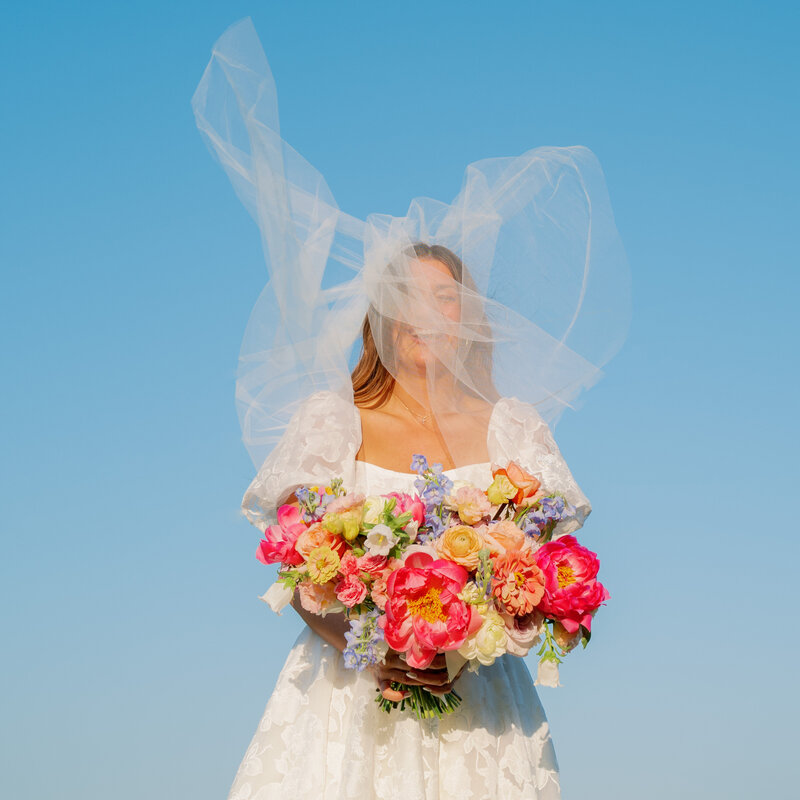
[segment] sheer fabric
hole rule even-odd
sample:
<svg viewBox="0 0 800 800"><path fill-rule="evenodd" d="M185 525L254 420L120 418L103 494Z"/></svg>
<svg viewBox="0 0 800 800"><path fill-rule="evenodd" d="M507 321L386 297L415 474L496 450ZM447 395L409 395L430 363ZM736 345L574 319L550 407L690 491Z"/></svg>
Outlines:
<svg viewBox="0 0 800 800"><path fill-rule="evenodd" d="M404 217L372 212L363 221L341 210L323 176L281 137L274 77L249 18L232 26L218 41L192 101L197 125L261 231L269 280L254 308L242 344L236 397L244 439L256 466L262 463L304 398L323 388L352 403L351 368L360 348L363 320L368 317L379 361L415 403L431 410L455 467L473 460L470 432L482 427L452 423L472 413L479 419L499 397L518 397L535 405L542 417L553 426L566 408L576 408L626 337L630 314L630 275L614 221L601 167L593 153L583 146L537 147L519 155L483 159L467 166L460 189L450 203L423 197L413 198ZM425 362L423 381L415 372Z"/></svg>

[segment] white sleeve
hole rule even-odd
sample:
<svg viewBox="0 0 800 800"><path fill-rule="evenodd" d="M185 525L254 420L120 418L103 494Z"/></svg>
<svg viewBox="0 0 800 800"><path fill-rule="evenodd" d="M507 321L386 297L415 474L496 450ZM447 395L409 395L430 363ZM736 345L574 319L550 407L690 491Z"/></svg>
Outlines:
<svg viewBox="0 0 800 800"><path fill-rule="evenodd" d="M488 442L490 456L497 465L503 466L510 461L514 461L539 479L545 490L560 493L577 509L575 517L562 521L556 528L555 535L559 536L576 531L582 526L592 510L588 500L576 482L557 445L550 429L533 405L511 398L503 398L498 403L490 425Z"/></svg>
<svg viewBox="0 0 800 800"><path fill-rule="evenodd" d="M326 483L337 477L348 479L361 439L360 418L356 408L332 391L317 392L305 400L291 419L283 436L264 462L245 493L242 503L243 513L250 523L262 530L276 522L276 507L298 488L304 485Z"/></svg>

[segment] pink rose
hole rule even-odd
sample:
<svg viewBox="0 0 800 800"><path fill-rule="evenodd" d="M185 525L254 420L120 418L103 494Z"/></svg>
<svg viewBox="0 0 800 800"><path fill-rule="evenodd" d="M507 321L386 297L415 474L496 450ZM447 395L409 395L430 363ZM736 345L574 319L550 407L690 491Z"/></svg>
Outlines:
<svg viewBox="0 0 800 800"><path fill-rule="evenodd" d="M386 556L374 555L367 554L358 558L357 564L358 569L374 576L380 573L386 568L388 560Z"/></svg>
<svg viewBox="0 0 800 800"><path fill-rule="evenodd" d="M579 544L573 535L565 535L541 546L535 553L536 561L545 576L545 595L537 607L547 616L559 622L569 634L576 633L581 625L590 632L592 614L610 595L603 585L596 580L599 564L596 554Z"/></svg>
<svg viewBox="0 0 800 800"><path fill-rule="evenodd" d="M265 532L265 537L259 544L256 554L257 559L265 564L281 562L285 564L295 566L301 564L305 559L296 551L295 546L298 537L307 530L307 526L302 520L298 508L289 504L279 507L277 514L278 524L268 527Z"/></svg>
<svg viewBox="0 0 800 800"><path fill-rule="evenodd" d="M353 577L358 578L360 572L358 560L349 549L341 558L339 568L339 573L345 577Z"/></svg>
<svg viewBox="0 0 800 800"><path fill-rule="evenodd" d="M448 502L455 506L461 520L468 525L473 525L492 513L492 506L485 493L476 487L465 486L458 489Z"/></svg>
<svg viewBox="0 0 800 800"><path fill-rule="evenodd" d="M438 652L456 650L463 645L467 638L481 627L481 617L475 608L459 599L458 595L466 583L469 573L463 567L443 559L435 559L425 552L417 552L405 559L405 565L391 574L387 583L388 600L385 614L378 622L384 628L387 644L399 652L403 652L409 665L417 669L426 669Z"/></svg>
<svg viewBox="0 0 800 800"><path fill-rule="evenodd" d="M335 590L336 596L346 607L350 608L363 602L367 594L367 587L358 577L352 576L348 576L339 581L336 585Z"/></svg>

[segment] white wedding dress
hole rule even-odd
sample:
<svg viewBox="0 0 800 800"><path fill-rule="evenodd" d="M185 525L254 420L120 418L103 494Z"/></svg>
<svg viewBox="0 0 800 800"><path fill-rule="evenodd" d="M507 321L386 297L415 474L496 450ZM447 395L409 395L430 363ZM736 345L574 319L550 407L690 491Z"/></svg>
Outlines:
<svg viewBox="0 0 800 800"><path fill-rule="evenodd" d="M522 800L556 800L560 794L557 762L547 720L525 660L508 654L474 674L466 670L456 682L463 701L457 710L440 720L419 720L407 712L384 713L375 702L377 684L370 673L345 669L339 652L306 627L290 651L256 732L235 777L228 800ZM341 474L348 489L369 494L413 490L414 476L354 460L361 440L358 411L328 391L306 401L247 491L243 507L248 518L261 529L274 520L275 506L299 485L321 483ZM550 431L532 406L506 397L496 404L489 426L488 444L491 461L502 465L512 459L538 476L549 490L561 491L577 509L577 518L562 523L558 533L569 533L582 525L591 508L563 460ZM486 486L491 480L490 463L464 466L447 472L448 476Z"/></svg>

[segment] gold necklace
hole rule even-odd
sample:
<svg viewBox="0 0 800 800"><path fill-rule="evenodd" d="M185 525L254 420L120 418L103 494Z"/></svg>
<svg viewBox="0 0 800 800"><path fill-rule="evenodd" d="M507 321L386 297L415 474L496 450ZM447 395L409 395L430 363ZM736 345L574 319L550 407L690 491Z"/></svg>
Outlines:
<svg viewBox="0 0 800 800"><path fill-rule="evenodd" d="M420 415L412 410L400 397L400 396L395 393L394 395L401 404L412 416L418 420L421 425L425 425L429 418L430 420L431 413L424 415Z"/></svg>

